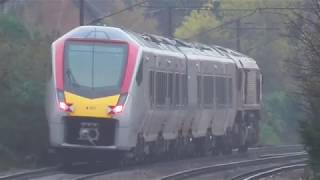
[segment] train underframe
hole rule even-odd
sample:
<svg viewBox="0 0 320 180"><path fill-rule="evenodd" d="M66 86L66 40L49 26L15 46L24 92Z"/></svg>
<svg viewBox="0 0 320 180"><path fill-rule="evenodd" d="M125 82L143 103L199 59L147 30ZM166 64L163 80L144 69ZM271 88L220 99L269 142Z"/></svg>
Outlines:
<svg viewBox="0 0 320 180"><path fill-rule="evenodd" d="M104 131L96 131L94 125L100 121L97 119L88 121L78 120L70 121L70 118L66 119L66 132L65 140L67 144L76 144L86 146L92 146L89 148L76 148L75 146L65 147L61 147L56 149L60 156L65 166L69 166L73 162L79 161L94 162L98 160L100 161L124 164L129 164L135 162L141 162L153 159L178 159L191 156L216 155L220 154L227 155L231 154L233 149L237 149L239 153L245 153L249 147L257 143L259 138L259 130L260 110L246 110L244 111L238 111L234 124L232 128L228 128L223 136L215 136L209 127L205 136L195 138L193 135L191 130L187 133L183 133L179 131L177 138L173 140L165 140L162 132L159 132L156 140L152 142L146 142L142 134L137 134L137 141L136 146L129 151L120 151L116 149L103 149L95 148L95 146L105 146L114 144L114 137L116 126L116 120L104 121L101 125L107 134L99 134ZM85 141L79 141L86 136L90 136L91 140ZM97 136L109 138L100 138ZM84 132L88 134L83 134Z"/></svg>

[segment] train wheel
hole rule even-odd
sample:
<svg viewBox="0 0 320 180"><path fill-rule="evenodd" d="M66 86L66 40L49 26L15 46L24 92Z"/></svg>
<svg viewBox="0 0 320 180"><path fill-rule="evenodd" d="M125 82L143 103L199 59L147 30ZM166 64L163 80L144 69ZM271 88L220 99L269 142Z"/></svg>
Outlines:
<svg viewBox="0 0 320 180"><path fill-rule="evenodd" d="M158 137L154 145L154 149L155 155L158 157L156 158L162 159L164 158L166 150L166 145L167 145L165 140L163 136L162 137L162 133L159 133Z"/></svg>
<svg viewBox="0 0 320 180"><path fill-rule="evenodd" d="M186 149L185 147L186 153L186 155L189 156L194 156L195 154L195 139L192 134L192 131L190 130L186 138L185 139L186 144L185 142Z"/></svg>
<svg viewBox="0 0 320 180"><path fill-rule="evenodd" d="M179 131L178 137L176 138L175 143L174 150L175 154L175 158L179 159L183 157L185 153L184 150L185 152L185 139L182 134L182 131Z"/></svg>
<svg viewBox="0 0 320 180"><path fill-rule="evenodd" d="M134 149L134 160L138 163L139 163L144 161L146 157L145 148L145 143L146 145L144 138L142 134L138 134L136 147Z"/></svg>
<svg viewBox="0 0 320 180"><path fill-rule="evenodd" d="M224 135L222 139L223 139L222 142L223 140L222 145L222 153L225 155L231 155L232 153L232 137L230 129L229 131L228 129L226 135Z"/></svg>
<svg viewBox="0 0 320 180"><path fill-rule="evenodd" d="M242 154L247 152L248 150L248 145L246 144L242 145L238 148L238 153Z"/></svg>
<svg viewBox="0 0 320 180"><path fill-rule="evenodd" d="M208 130L205 139L204 137L203 148L203 153L204 155L208 155L209 153L213 151L215 144L214 136L212 134L211 130Z"/></svg>
<svg viewBox="0 0 320 180"><path fill-rule="evenodd" d="M241 140L240 145L238 149L238 153L242 154L247 152L248 148L248 142L247 144L248 138L248 127L243 127L241 130L240 134Z"/></svg>

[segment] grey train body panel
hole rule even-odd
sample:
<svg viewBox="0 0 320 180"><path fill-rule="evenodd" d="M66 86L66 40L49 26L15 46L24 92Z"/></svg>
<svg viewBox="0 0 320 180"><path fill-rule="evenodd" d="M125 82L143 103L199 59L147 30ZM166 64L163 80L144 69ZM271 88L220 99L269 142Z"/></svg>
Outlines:
<svg viewBox="0 0 320 180"><path fill-rule="evenodd" d="M128 151L135 147L140 135L148 142L156 141L160 135L166 140L175 140L181 132L184 137L191 132L193 137L205 137L209 128L215 136L224 136L228 129L233 129L238 111L253 110L260 111L261 90L261 76L259 68L254 60L243 55L235 54L231 50L213 46L211 50L185 46L172 45L168 42L154 42L153 38L116 28L106 27L87 26L77 28L61 38L102 38L132 42L138 46L138 53L130 86L124 106L124 111L112 117L117 120L114 144L109 146L96 147L98 149L104 149ZM50 134L50 142L53 147L68 148L83 148L94 149L95 146L87 145L68 144L64 141L65 135L63 117L68 115L59 111L55 105L57 96L53 78L50 82L48 93L49 104L47 112ZM167 94L165 100L159 98L163 93ZM164 91L160 88L164 81L166 87ZM137 78L139 72L143 75L141 80ZM210 86L212 92L207 90L208 82ZM260 87L260 91L256 88L258 83ZM55 43L53 43L52 50L54 51ZM53 55L52 64L54 65L54 57ZM178 88L180 92L176 92Z"/></svg>

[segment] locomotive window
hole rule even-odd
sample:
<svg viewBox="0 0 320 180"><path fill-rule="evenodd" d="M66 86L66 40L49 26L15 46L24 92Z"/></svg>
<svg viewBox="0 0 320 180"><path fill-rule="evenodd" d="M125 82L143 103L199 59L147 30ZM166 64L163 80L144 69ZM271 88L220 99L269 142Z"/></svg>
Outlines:
<svg viewBox="0 0 320 180"><path fill-rule="evenodd" d="M179 105L180 103L180 81L179 74L175 74L174 90L175 91L174 96L174 103L175 105Z"/></svg>
<svg viewBox="0 0 320 180"><path fill-rule="evenodd" d="M80 45L70 45L69 48L67 59L66 63L67 65L65 69L66 73L67 81L68 82L73 85L77 84L77 86L82 85L80 86L90 87L92 86L92 54L93 46L82 45L78 44Z"/></svg>
<svg viewBox="0 0 320 180"><path fill-rule="evenodd" d="M124 49L122 48L116 47L113 45L100 45L96 44L94 47L93 62L92 60L93 66L93 87L112 87L120 85L122 77L125 56L124 58Z"/></svg>
<svg viewBox="0 0 320 180"><path fill-rule="evenodd" d="M212 76L204 76L203 79L203 91L204 97L203 102L205 107L211 107L213 106L214 92L214 80Z"/></svg>
<svg viewBox="0 0 320 180"><path fill-rule="evenodd" d="M232 78L228 78L228 105L230 105L231 107L233 100L232 102L233 98L233 89Z"/></svg>
<svg viewBox="0 0 320 180"><path fill-rule="evenodd" d="M248 73L250 72L246 71L245 72L245 76L244 89L245 103L249 102L248 101L248 95L247 97L248 91Z"/></svg>
<svg viewBox="0 0 320 180"><path fill-rule="evenodd" d="M153 103L154 105L154 73L155 75L154 71L150 71L149 74L149 96L151 106Z"/></svg>
<svg viewBox="0 0 320 180"><path fill-rule="evenodd" d="M261 94L260 95L261 91L261 76L259 72L257 70L256 75L256 88L257 100L257 104L261 103L260 102L261 96L260 98Z"/></svg>
<svg viewBox="0 0 320 180"><path fill-rule="evenodd" d="M237 81L238 88L238 91L241 91L242 83L242 73L240 69L238 69L237 72L237 79L238 83Z"/></svg>
<svg viewBox="0 0 320 180"><path fill-rule="evenodd" d="M100 43L78 42L68 42L65 51L64 70L65 76L64 74L66 90L76 93L80 95L93 98L94 97L98 97L115 94L119 92L124 73L125 63L126 65L127 49L127 45L123 44L110 44Z"/></svg>
<svg viewBox="0 0 320 180"><path fill-rule="evenodd" d="M165 105L166 100L167 84L167 74L163 72L157 72L156 75L156 104L159 105Z"/></svg>
<svg viewBox="0 0 320 180"><path fill-rule="evenodd" d="M188 93L187 89L188 91L187 82L187 76L188 75L185 74L181 75L181 87L182 85L181 89L182 93L181 91L182 96L181 100L182 100L181 104L183 105L187 105L188 103Z"/></svg>
<svg viewBox="0 0 320 180"><path fill-rule="evenodd" d="M227 94L226 87L227 85L226 78L222 77L216 77L216 97L215 97L218 107L222 105L228 104L227 103Z"/></svg>
<svg viewBox="0 0 320 180"><path fill-rule="evenodd" d="M173 73L169 73L168 76L168 89L167 96L170 102L170 104L173 104L173 94L174 84Z"/></svg>
<svg viewBox="0 0 320 180"><path fill-rule="evenodd" d="M197 100L199 107L201 105L202 99L202 77L198 75L197 78Z"/></svg>
<svg viewBox="0 0 320 180"><path fill-rule="evenodd" d="M140 65L139 65L136 77L136 81L138 86L140 86L141 83L143 79L143 59L141 59Z"/></svg>

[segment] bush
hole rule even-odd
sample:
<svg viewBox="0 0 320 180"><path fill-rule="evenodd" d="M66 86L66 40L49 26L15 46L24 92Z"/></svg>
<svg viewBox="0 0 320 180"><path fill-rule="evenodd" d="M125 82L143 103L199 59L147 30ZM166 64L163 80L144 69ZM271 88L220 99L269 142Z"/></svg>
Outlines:
<svg viewBox="0 0 320 180"><path fill-rule="evenodd" d="M16 19L12 17L0 17L0 37L1 41L0 48L0 97L1 101L0 106L0 152L5 152L6 156L0 156L0 162L6 157L6 162L10 161L20 163L28 157L32 157L39 160L44 157L47 150L47 124L45 119L44 106L44 98L46 77L46 73L50 60L49 54L50 44L49 39L40 37L32 38L23 25Z"/></svg>

